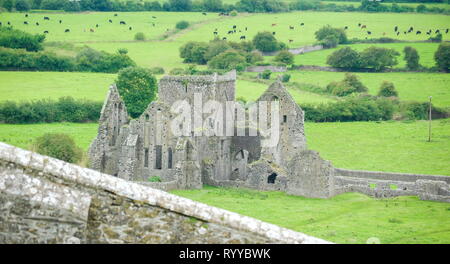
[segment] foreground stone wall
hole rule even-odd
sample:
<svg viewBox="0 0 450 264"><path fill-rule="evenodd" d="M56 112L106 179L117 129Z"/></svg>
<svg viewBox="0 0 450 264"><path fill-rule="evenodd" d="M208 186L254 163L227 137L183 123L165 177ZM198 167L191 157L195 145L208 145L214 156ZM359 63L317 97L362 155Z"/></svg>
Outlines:
<svg viewBox="0 0 450 264"><path fill-rule="evenodd" d="M0 243L328 243L326 241L251 218L196 202L89 169L83 168L55 159L0 143Z"/></svg>

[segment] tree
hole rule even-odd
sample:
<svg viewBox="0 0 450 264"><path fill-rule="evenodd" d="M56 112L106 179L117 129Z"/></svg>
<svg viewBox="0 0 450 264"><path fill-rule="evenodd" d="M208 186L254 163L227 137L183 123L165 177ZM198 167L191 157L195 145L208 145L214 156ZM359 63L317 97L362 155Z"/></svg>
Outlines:
<svg viewBox="0 0 450 264"><path fill-rule="evenodd" d="M280 62L289 65L293 64L294 60L294 58L293 54L286 50L282 50L284 51L281 51L276 55L274 60L278 62Z"/></svg>
<svg viewBox="0 0 450 264"><path fill-rule="evenodd" d="M171 11L191 11L192 7L192 1L190 0L169 0L170 8Z"/></svg>
<svg viewBox="0 0 450 264"><path fill-rule="evenodd" d="M212 59L212 58L225 51L231 49L231 47L226 41L222 40L214 40L209 43L209 46L204 56L205 60L208 61Z"/></svg>
<svg viewBox="0 0 450 264"><path fill-rule="evenodd" d="M189 27L189 22L184 20L182 21L177 22L176 27L176 28L181 30L185 29Z"/></svg>
<svg viewBox="0 0 450 264"><path fill-rule="evenodd" d="M358 52L349 47L345 47L335 51L327 57L327 64L328 64L333 67L339 68L354 69L360 68L361 64L361 61L360 56Z"/></svg>
<svg viewBox="0 0 450 264"><path fill-rule="evenodd" d="M214 12L221 11L223 8L222 0L203 0L203 5L206 11L210 12Z"/></svg>
<svg viewBox="0 0 450 264"><path fill-rule="evenodd" d="M253 43L256 48L262 52L271 52L279 50L280 47L276 39L271 32L260 32L256 34L256 35L253 39Z"/></svg>
<svg viewBox="0 0 450 264"><path fill-rule="evenodd" d="M338 45L339 44L344 44L348 42L348 40L346 34L344 30L340 28L334 28L329 25L327 25L322 27L322 28L315 32L316 39L320 42L329 42L337 40Z"/></svg>
<svg viewBox="0 0 450 264"><path fill-rule="evenodd" d="M12 0L4 0L3 5L3 7L9 11L13 11L12 10L14 6L14 1Z"/></svg>
<svg viewBox="0 0 450 264"><path fill-rule="evenodd" d="M15 6L17 11L26 11L30 10L30 3L26 0L17 0Z"/></svg>
<svg viewBox="0 0 450 264"><path fill-rule="evenodd" d="M47 133L37 138L34 143L33 146L36 152L68 162L73 163L77 162L81 159L82 155L82 151L76 145L73 139L69 136L65 134Z"/></svg>
<svg viewBox="0 0 450 264"><path fill-rule="evenodd" d="M384 81L383 82L380 87L380 89L378 93L378 96L387 97L395 96L396 98L398 95L398 94L393 83L392 82Z"/></svg>
<svg viewBox="0 0 450 264"><path fill-rule="evenodd" d="M243 65L247 62L246 61L245 57L233 50L228 50L218 55L211 59L208 63L208 67L212 69L224 69L228 70L235 69L239 66Z"/></svg>
<svg viewBox="0 0 450 264"><path fill-rule="evenodd" d="M443 71L450 72L450 43L449 43L443 42L445 43L441 43L438 48L434 55L435 60L438 68Z"/></svg>
<svg viewBox="0 0 450 264"><path fill-rule="evenodd" d="M208 49L208 44L203 42L189 42L180 47L180 57L183 58L185 63L189 63L206 64L207 60L205 59L205 55Z"/></svg>
<svg viewBox="0 0 450 264"><path fill-rule="evenodd" d="M138 67L129 67L119 71L118 76L116 83L118 90L124 102L131 117L136 118L140 116L145 110L149 104L151 102L156 98L157 88L157 81L149 69L142 68Z"/></svg>
<svg viewBox="0 0 450 264"><path fill-rule="evenodd" d="M404 51L404 58L407 64L407 68L411 70L417 70L419 67L419 55L416 49L412 47L408 46L406 46L403 51Z"/></svg>
<svg viewBox="0 0 450 264"><path fill-rule="evenodd" d="M377 47L373 46L366 49L360 53L361 58L361 62L363 67L372 68L378 71L385 69L387 67L395 66L398 62L396 57L400 55L396 50L392 49Z"/></svg>
<svg viewBox="0 0 450 264"><path fill-rule="evenodd" d="M367 92L368 89L360 82L359 78L355 75L350 73L346 73L344 80L343 80L339 82L332 82L328 84L326 88L328 92L334 95L339 96L345 96L349 95L353 93L360 93Z"/></svg>

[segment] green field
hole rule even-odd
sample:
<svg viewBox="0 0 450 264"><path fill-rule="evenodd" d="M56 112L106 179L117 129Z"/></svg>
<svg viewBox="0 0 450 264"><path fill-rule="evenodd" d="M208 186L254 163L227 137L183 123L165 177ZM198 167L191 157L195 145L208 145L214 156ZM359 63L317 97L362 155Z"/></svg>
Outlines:
<svg viewBox="0 0 450 264"><path fill-rule="evenodd" d="M448 243L450 239L450 209L448 204L428 201L421 201L414 197L400 197L389 199L374 199L358 193L347 193L328 199L314 199L288 195L278 192L265 192L242 189L234 189L210 187L206 187L201 190L183 190L171 191L175 194L252 217L334 242L341 243L366 243L369 238L378 238L381 243L409 243L413 244L422 243Z"/></svg>
<svg viewBox="0 0 450 264"><path fill-rule="evenodd" d="M432 123L433 139L431 143L427 142L428 136L428 126L426 121L406 122L393 121L387 122L359 122L337 123L306 123L305 127L308 147L319 152L322 157L332 162L334 166L342 168L381 171L450 175L450 119L436 120ZM27 148L34 138L48 132L66 133L73 136L78 146L86 150L97 133L97 124L52 123L52 124L15 125L5 124L0 124L0 141L15 145L20 147Z"/></svg>
<svg viewBox="0 0 450 264"><path fill-rule="evenodd" d="M414 8L416 8L418 5L423 4L428 8L437 8L450 9L450 5L449 4L441 3L396 3L397 5L402 6L406 6ZM327 0L321 2L324 4L328 4L345 5L351 5L355 7L361 6L360 5L360 1L356 2L346 1L325 1ZM380 3L383 5L391 6L394 3Z"/></svg>
<svg viewBox="0 0 450 264"><path fill-rule="evenodd" d="M436 51L439 45L438 43L389 43L385 44L363 44L341 45L339 47L331 49L326 49L318 51L297 55L295 57L295 65L306 65L329 66L326 63L327 58L330 54L339 49L347 46L357 51L361 51L369 47L374 46L386 48L390 48L394 49L400 53L400 56L396 57L399 63L394 68L404 68L406 64L403 51L404 47L409 46L414 47L418 51L420 58L420 64L426 67L431 67L435 66L434 54Z"/></svg>
<svg viewBox="0 0 450 264"><path fill-rule="evenodd" d="M424 102L427 101L429 96L433 96L433 104L440 107L450 107L450 89L448 89L450 80L450 75L441 73L404 73L392 72L390 73L355 73L355 75L359 76L362 83L368 87L370 94L377 94L381 83L385 80L393 82L401 100ZM289 72L291 75L291 81L302 83L308 83L324 87L332 81L341 81L344 77L345 73L341 72L302 71L301 71Z"/></svg>

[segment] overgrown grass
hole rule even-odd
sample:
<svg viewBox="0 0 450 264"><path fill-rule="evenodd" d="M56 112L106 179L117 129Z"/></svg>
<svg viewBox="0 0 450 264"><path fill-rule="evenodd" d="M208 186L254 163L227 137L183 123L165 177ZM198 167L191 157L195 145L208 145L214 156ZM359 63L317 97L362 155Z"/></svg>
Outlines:
<svg viewBox="0 0 450 264"><path fill-rule="evenodd" d="M366 243L369 238L379 238L381 243L450 243L450 227L449 222L450 212L448 203L421 201L415 197L400 197L388 199L374 199L358 193L347 193L328 199L316 199L287 195L280 192L266 192L242 189L211 187L207 186L200 190L177 190L172 193L188 198L275 224L337 243Z"/></svg>

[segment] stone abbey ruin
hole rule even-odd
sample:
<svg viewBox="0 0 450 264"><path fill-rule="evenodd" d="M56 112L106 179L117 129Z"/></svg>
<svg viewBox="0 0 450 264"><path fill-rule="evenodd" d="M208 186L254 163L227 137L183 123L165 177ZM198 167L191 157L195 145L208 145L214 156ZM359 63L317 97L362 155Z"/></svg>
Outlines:
<svg viewBox="0 0 450 264"><path fill-rule="evenodd" d="M201 96L200 110L204 108L209 100L213 100L224 105L235 102L236 71L233 71L223 75L177 76L165 76L159 81L158 100L151 103L140 117L132 120L128 116L126 107L116 87L112 85L103 106L97 136L91 145L89 152L91 168L127 180L164 190L201 188L203 184L216 186L243 187L261 190L277 190L296 195L319 198L328 198L344 192L359 192L378 197L387 197L405 195L416 195L422 199L450 202L450 177L442 176L345 170L334 168L330 162L322 159L317 152L307 149L304 127L304 113L279 80L273 83L256 102L279 102L279 118L271 118L271 112L266 109L258 109L268 113L268 124L279 121L278 131L279 139L275 145L262 144L268 138L259 129L255 129L247 120L250 115L248 108L244 109L246 120L239 125L236 108L221 110L232 118L233 131L232 135L196 135L197 130L206 129L202 122L200 127L193 126L188 135L174 135L171 122L176 116L171 107L183 100L190 105L195 105L196 96ZM226 117L204 114L199 110L202 120L212 116L212 123ZM155 177L161 182L150 182L149 179ZM246 133L239 134L235 132L240 129ZM195 116L197 108L190 114Z"/></svg>

